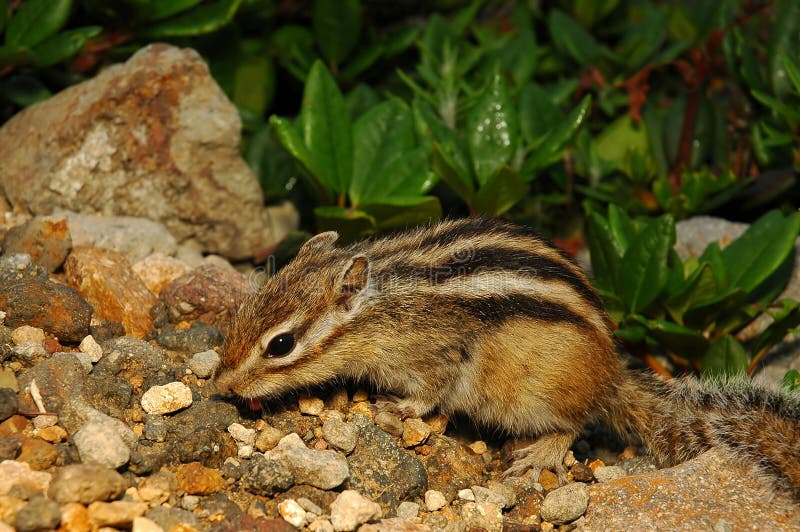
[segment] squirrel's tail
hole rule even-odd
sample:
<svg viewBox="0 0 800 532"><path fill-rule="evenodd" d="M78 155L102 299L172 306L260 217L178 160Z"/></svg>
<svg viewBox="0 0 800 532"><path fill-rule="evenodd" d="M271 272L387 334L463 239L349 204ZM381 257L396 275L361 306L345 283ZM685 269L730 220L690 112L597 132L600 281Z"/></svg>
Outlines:
<svg viewBox="0 0 800 532"><path fill-rule="evenodd" d="M687 460L713 447L719 448L740 461L752 464L772 481L777 488L789 491L796 499L800 501L800 393L772 387L742 378L700 380L688 377L664 381L649 373L626 370L617 389L618 397L604 413L603 420L620 433L637 435L661 465L668 466Z"/></svg>

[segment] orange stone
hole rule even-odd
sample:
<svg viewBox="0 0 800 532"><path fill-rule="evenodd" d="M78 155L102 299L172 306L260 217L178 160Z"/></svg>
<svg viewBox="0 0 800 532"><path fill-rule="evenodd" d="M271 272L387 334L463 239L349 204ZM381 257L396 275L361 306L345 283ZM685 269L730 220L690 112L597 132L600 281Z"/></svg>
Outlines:
<svg viewBox="0 0 800 532"><path fill-rule="evenodd" d="M207 468L198 462L194 462L181 465L176 473L180 489L188 494L197 495L206 495L220 491L225 485L224 480L220 473L216 470Z"/></svg>
<svg viewBox="0 0 800 532"><path fill-rule="evenodd" d="M61 505L61 524L59 528L59 532L91 532L92 528L90 513L86 507L79 503L72 502Z"/></svg>
<svg viewBox="0 0 800 532"><path fill-rule="evenodd" d="M539 482L546 491L550 491L559 487L559 481L557 475L547 469L543 469L540 474L539 478Z"/></svg>
<svg viewBox="0 0 800 532"><path fill-rule="evenodd" d="M599 467L604 467L606 464L600 459L596 459L591 462L588 465L591 469L593 472Z"/></svg>
<svg viewBox="0 0 800 532"><path fill-rule="evenodd" d="M31 469L40 471L48 468L54 464L58 458L58 454L55 446L43 440L32 438L26 438L22 443L21 451L16 460L28 463Z"/></svg>

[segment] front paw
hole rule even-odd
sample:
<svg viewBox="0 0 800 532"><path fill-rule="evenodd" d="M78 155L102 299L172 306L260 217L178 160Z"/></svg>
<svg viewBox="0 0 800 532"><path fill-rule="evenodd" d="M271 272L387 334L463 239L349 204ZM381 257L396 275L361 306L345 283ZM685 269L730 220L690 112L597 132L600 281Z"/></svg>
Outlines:
<svg viewBox="0 0 800 532"><path fill-rule="evenodd" d="M376 398L375 404L369 405L374 415L383 412L390 413L402 419L416 418L420 418L432 411L435 406L415 399L407 398L402 398L391 395L381 395Z"/></svg>

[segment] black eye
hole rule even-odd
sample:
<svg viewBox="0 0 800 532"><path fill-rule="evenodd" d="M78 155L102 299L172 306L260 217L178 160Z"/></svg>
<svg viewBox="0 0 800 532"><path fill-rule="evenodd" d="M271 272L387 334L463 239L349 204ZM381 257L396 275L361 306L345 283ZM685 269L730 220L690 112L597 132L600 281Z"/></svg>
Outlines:
<svg viewBox="0 0 800 532"><path fill-rule="evenodd" d="M289 333L284 333L273 338L270 342L264 354L269 357L280 357L289 354L292 350L295 344L295 338L293 334Z"/></svg>

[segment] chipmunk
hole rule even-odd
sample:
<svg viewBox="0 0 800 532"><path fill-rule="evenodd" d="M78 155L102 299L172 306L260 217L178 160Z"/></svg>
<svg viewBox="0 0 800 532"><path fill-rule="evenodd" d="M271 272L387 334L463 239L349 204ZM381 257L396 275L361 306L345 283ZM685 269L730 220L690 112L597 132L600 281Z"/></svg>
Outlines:
<svg viewBox="0 0 800 532"><path fill-rule="evenodd" d="M293 261L264 283L259 292L241 306L228 335L216 381L220 390L254 401L342 378L364 381L400 397L395 408L406 417L422 417L437 408L445 414L462 412L479 424L500 429L511 436L535 436L537 441L516 453L508 475L547 468L562 472L564 457L586 422L603 421L622 434L636 434L661 466L674 465L716 446L736 457L753 462L775 482L800 499L800 396L743 379L713 383L687 377L665 381L652 374L627 369L620 358L609 319L587 276L566 254L528 229L498 221L464 218L342 248L336 247L337 233L328 231L306 241Z"/></svg>

